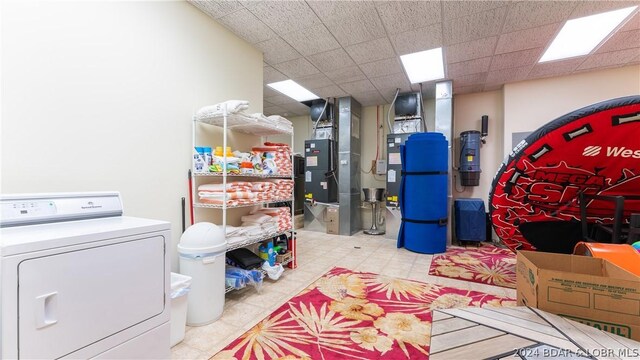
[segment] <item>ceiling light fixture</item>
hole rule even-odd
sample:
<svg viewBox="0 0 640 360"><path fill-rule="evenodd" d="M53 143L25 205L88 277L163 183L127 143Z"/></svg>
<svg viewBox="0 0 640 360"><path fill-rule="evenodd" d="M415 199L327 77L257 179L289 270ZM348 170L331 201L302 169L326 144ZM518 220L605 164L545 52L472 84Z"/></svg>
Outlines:
<svg viewBox="0 0 640 360"><path fill-rule="evenodd" d="M544 62L574 57L580 56L588 54L610 34L633 12L638 8L636 6L621 9L574 19L567 21L538 62Z"/></svg>
<svg viewBox="0 0 640 360"><path fill-rule="evenodd" d="M318 99L319 97L297 83L292 80L287 80L266 84L272 88L281 93L300 102L309 100Z"/></svg>
<svg viewBox="0 0 640 360"><path fill-rule="evenodd" d="M436 48L434 49L408 54L400 56L401 60L409 79L412 84L444 78L444 66L443 61L442 48Z"/></svg>

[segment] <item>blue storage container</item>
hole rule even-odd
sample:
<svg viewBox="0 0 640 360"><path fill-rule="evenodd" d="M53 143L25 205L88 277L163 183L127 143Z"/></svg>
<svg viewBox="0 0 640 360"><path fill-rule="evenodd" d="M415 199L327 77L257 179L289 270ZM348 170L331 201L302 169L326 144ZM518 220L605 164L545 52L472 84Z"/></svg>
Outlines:
<svg viewBox="0 0 640 360"><path fill-rule="evenodd" d="M456 239L460 241L476 241L478 242L486 240L486 218L484 202L482 199L474 198L465 198L461 199L456 199L454 203L455 223L455 231Z"/></svg>
<svg viewBox="0 0 640 360"><path fill-rule="evenodd" d="M443 134L439 133L417 133L410 136L404 145L400 147L402 164L402 173L399 198L402 219L398 239L398 246L416 252L432 254L446 252L447 206L448 150L448 144Z"/></svg>

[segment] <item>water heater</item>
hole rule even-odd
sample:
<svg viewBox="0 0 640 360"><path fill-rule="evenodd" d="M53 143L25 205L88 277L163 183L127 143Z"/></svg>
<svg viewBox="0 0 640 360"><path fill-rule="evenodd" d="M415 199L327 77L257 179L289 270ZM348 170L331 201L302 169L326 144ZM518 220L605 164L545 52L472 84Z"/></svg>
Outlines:
<svg viewBox="0 0 640 360"><path fill-rule="evenodd" d="M480 166L480 154L481 132L476 130L472 130L468 131L465 131L460 134L460 164L459 169L462 186L478 186L481 171Z"/></svg>

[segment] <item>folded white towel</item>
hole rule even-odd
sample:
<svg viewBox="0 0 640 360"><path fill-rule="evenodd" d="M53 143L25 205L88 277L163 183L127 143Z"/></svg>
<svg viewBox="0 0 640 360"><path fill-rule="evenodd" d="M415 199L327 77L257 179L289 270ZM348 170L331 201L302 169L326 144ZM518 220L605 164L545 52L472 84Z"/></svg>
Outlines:
<svg viewBox="0 0 640 360"><path fill-rule="evenodd" d="M252 215L246 215L241 217L241 221L244 223L251 223L260 224L268 222L273 221L272 217L268 215L260 214L256 214Z"/></svg>
<svg viewBox="0 0 640 360"><path fill-rule="evenodd" d="M249 102L242 100L231 100L221 103L217 104L203 107L197 111L196 115L196 119L200 120L224 115L225 107L226 107L227 114L233 114L245 110L249 108Z"/></svg>
<svg viewBox="0 0 640 360"><path fill-rule="evenodd" d="M292 122L289 120L279 115L272 115L268 117L271 120L281 125L287 126L292 126Z"/></svg>

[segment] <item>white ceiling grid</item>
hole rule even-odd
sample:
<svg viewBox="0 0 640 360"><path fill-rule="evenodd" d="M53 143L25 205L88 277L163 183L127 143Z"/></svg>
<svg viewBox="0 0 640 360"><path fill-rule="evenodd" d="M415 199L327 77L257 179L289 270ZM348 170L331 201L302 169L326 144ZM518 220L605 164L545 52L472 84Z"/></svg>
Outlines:
<svg viewBox="0 0 640 360"><path fill-rule="evenodd" d="M406 91L419 91L419 85L411 85L399 61L399 55L440 47L444 49L446 77L453 81L454 93L459 94L500 89L504 83L555 76L640 63L640 14L636 14L591 55L541 64L536 63L566 20L635 5L640 5L639 1L321 1L251 1L189 0L192 4L264 53L264 84L291 78L321 97L352 96L365 106L391 102L396 88ZM301 115L309 113L307 107L264 86L264 114ZM433 83L425 83L425 95L433 92Z"/></svg>

